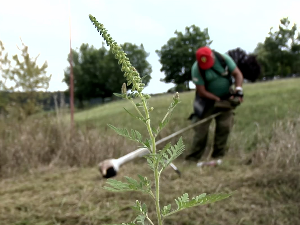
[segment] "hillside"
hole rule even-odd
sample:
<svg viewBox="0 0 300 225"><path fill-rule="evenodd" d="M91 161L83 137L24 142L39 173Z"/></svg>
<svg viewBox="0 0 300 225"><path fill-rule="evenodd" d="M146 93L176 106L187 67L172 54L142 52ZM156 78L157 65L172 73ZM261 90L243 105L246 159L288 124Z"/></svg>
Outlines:
<svg viewBox="0 0 300 225"><path fill-rule="evenodd" d="M136 149L137 145L113 133L106 124L110 123L118 127L135 128L145 135L145 130L141 123L132 121L131 117L124 111L123 107L132 112L132 107L125 101L121 100L87 110L75 114L76 130L72 132L68 129L68 115L59 110L56 118L48 117L35 119L26 123L7 123L5 129L1 130L0 143L0 217L0 224L19 225L37 224L41 225L60 224L73 225L118 223L131 221L135 216L131 208L137 198L151 206L151 202L147 196L137 193L112 193L102 189L105 183L96 168L97 163L107 158L116 158ZM161 190L163 194L161 201L162 205L175 204L174 199L186 192L193 196L202 193L230 192L235 191L234 195L228 200L205 206L186 210L167 219L166 224L181 225L194 225L199 224L214 225L237 224L242 225L289 224L293 225L300 224L300 119L299 115L300 99L300 79L289 79L284 80L245 85L245 101L236 111L235 126L231 136L229 153L219 167L211 168L200 168L185 162L180 158L174 162L182 172L181 178L169 167L162 176ZM187 119L192 110L193 92L180 93L181 102L175 110L170 123L158 138L166 136L190 124ZM124 176L136 177L137 172L152 179L152 175L144 159L138 159L121 167L117 179L122 180ZM152 121L155 125L163 116L167 109L172 96L170 94L151 98L150 103L154 108L152 115ZM182 135L188 151L192 139L193 131L188 131ZM154 213L154 207L150 206L149 211ZM172 139L172 144L179 139ZM150 213L150 218L155 215Z"/></svg>

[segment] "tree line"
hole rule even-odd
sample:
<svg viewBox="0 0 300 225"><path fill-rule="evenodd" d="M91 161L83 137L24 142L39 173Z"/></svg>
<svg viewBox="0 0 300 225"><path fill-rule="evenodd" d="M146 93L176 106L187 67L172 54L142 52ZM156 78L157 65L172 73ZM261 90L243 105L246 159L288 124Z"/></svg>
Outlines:
<svg viewBox="0 0 300 225"><path fill-rule="evenodd" d="M277 31L271 28L267 36L263 42L258 43L253 52L247 53L242 48L230 49L227 52L234 60L242 71L246 79L253 82L258 79L272 78L276 76L286 77L292 74L300 74L300 36L296 24L292 25L288 18L281 19ZM83 102L96 98L103 98L111 97L115 92L119 92L122 85L125 81L119 65L112 52L103 45L98 49L87 44L82 44L79 49L72 49L72 61L74 76L74 94L79 107L83 107ZM51 76L46 75L47 61L40 68L36 63L37 58L30 58L28 51L28 47L22 43L21 55L24 61L20 61L17 55L12 57L16 66L12 66L7 54L4 54L4 46L0 40L0 91L9 93L21 91L27 93L27 99L18 99L23 95L15 95L11 101L18 104L26 114L32 114L38 110L36 102L39 97L38 90L47 89ZM174 83L178 88L185 89L189 89L189 83L191 80L191 68L195 60L195 53L198 48L202 46L210 46L213 41L210 37L207 28L201 30L196 24L185 28L184 32L175 31L175 37L170 38L160 49L156 50L164 77L161 81L168 83ZM125 43L120 45L143 79L143 81L147 86L151 79L152 68L147 59L149 55L142 44L138 45L130 43ZM0 110L7 109L9 104L5 95L0 95ZM64 72L64 81L69 87L70 67L67 67ZM5 84L8 80L13 81L14 85L8 88ZM70 56L68 53L67 59L69 62ZM69 91L64 92L68 95Z"/></svg>
<svg viewBox="0 0 300 225"><path fill-rule="evenodd" d="M252 82L258 79L269 78L277 75L284 77L293 74L300 73L300 36L295 23L291 28L289 18L284 18L280 20L278 31L272 32L272 27L264 42L259 43L253 52L247 53L242 48L230 49L227 52L235 61L239 67L243 69L245 77ZM75 91L75 97L80 100L87 99L94 97L106 97L110 96L115 92L119 92L121 85L125 80L111 52L103 47L98 49L83 43L78 52L74 50L74 63ZM160 71L164 73L164 78L160 81L168 83L173 83L177 86L182 88L189 89L189 83L191 80L191 68L195 60L195 53L198 48L202 46L210 46L213 41L210 37L207 28L202 30L198 27L194 25L185 28L185 32L175 31L175 37L170 38L165 45L156 51L162 66ZM147 85L151 78L151 67L147 60L148 55L142 45L138 46L129 43L125 43L122 47L127 54L129 58L142 76L149 75L145 83ZM65 81L68 85L70 67L68 67L65 73ZM257 63L261 68L254 68Z"/></svg>
<svg viewBox="0 0 300 225"><path fill-rule="evenodd" d="M123 73L120 69L120 67L111 50L107 50L103 44L100 50L86 44L82 44L78 51L72 49L72 55L74 82L74 95L82 107L83 101L99 97L103 98L110 97L116 92L120 92L122 84L127 81L126 80ZM140 46L129 43L123 43L121 46L125 53L139 73L141 77L145 77L142 81L147 85L151 78L152 67L146 59L150 55L145 50L142 44ZM69 86L70 76L70 67L68 67L65 72L64 82ZM68 54L68 62L70 56Z"/></svg>

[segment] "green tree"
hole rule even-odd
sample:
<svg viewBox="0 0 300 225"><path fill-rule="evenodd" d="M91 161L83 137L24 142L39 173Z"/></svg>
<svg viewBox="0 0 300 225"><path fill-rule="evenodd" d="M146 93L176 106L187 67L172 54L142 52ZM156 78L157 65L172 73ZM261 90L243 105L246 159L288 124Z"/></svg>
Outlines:
<svg viewBox="0 0 300 225"><path fill-rule="evenodd" d="M120 92L120 87L126 80L120 70L120 66L116 60L114 54L103 46L99 50L87 44L82 44L78 52L72 49L73 59L74 87L74 96L79 101L81 108L83 105L83 101L99 97L103 98L112 96L116 92ZM145 50L142 44L139 46L129 43L124 43L121 47L126 53L141 76L144 77L143 82L147 85L151 79L150 75L152 71L151 65L149 63L146 59L149 55ZM70 67L68 67L65 72L65 76L64 80L69 87L70 73Z"/></svg>
<svg viewBox="0 0 300 225"><path fill-rule="evenodd" d="M87 44L82 44L78 52L72 49L72 54L73 58L72 61L74 77L74 96L79 102L81 107L83 104L83 100L89 99L95 97L106 97L105 93L107 92L105 84L106 79L108 79L103 72L105 67L104 62L104 58L107 53L106 49L103 47L99 49L99 50ZM65 72L65 76L64 80L69 87L70 75L70 68L69 66ZM68 61L70 56L68 54Z"/></svg>
<svg viewBox="0 0 300 225"><path fill-rule="evenodd" d="M256 55L252 54L247 54L246 51L240 48L236 48L236 49L229 50L227 53L234 61L242 73L244 78L252 82L254 82L260 77L261 73L261 67L259 63L257 62Z"/></svg>
<svg viewBox="0 0 300 225"><path fill-rule="evenodd" d="M0 42L0 79L1 77L0 84L0 114L4 112L6 112L6 106L8 103L6 82L8 79L8 74L10 65L10 61L8 58L8 53L4 54L5 49L3 44L1 40Z"/></svg>
<svg viewBox="0 0 300 225"><path fill-rule="evenodd" d="M300 35L297 31L297 26L295 23L291 28L290 25L291 23L288 18L284 18L280 20L278 31L272 32L273 28L270 29L269 36L265 39L264 43L259 43L255 49L255 53L258 57L257 58L263 68L262 69L264 76L271 77L275 75L287 76L288 74L300 72L300 62L299 64L300 56Z"/></svg>
<svg viewBox="0 0 300 225"><path fill-rule="evenodd" d="M13 103L14 107L13 108L19 118L23 118L36 112L42 108L38 104L38 99L41 98L41 94L39 91L44 89L48 89L49 83L52 75L46 75L46 70L48 66L47 61L40 67L37 63L38 56L34 58L31 58L28 52L28 47L21 40L22 44L22 48L17 47L21 52L21 61L17 54L12 57L15 65L12 66L7 54L5 56L2 60L7 66L6 70L1 69L3 81L1 83L1 88L6 91L10 92L10 97L9 101ZM9 88L4 82L8 80L10 83ZM0 49L5 50L1 42L2 48Z"/></svg>
<svg viewBox="0 0 300 225"><path fill-rule="evenodd" d="M195 53L198 48L202 46L209 46L212 42L210 39L207 28L202 31L199 27L193 25L185 28L185 33L175 31L176 37L173 37L168 40L167 44L163 45L160 50L156 50L156 52L160 58L159 60L162 65L161 72L164 72L165 78L161 80L168 83L182 84L184 83L189 90L189 82L191 79L191 68L195 60Z"/></svg>
<svg viewBox="0 0 300 225"><path fill-rule="evenodd" d="M8 58L8 53L4 53L5 49L3 44L1 40L0 42L0 73L1 77L0 84L0 91L5 91L7 89L5 84L8 78L9 71L10 65L10 60Z"/></svg>

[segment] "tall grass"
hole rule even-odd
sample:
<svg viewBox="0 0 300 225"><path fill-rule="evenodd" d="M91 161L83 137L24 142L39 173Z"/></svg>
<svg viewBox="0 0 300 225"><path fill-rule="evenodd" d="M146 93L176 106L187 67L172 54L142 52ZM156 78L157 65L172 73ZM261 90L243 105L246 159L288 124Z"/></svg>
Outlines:
<svg viewBox="0 0 300 225"><path fill-rule="evenodd" d="M98 162L107 158L121 155L116 146L123 146L125 149L129 144L124 140L119 138L115 138L116 135L103 135L96 129L87 127L71 129L68 117L68 111L63 103L60 105L56 105L55 113L48 114L44 113L38 116L35 116L25 121L20 121L11 119L0 121L0 177L5 177L24 172L30 172L38 168L51 167L70 167L95 166Z"/></svg>
<svg viewBox="0 0 300 225"><path fill-rule="evenodd" d="M93 166L105 159L119 157L139 147L117 135L105 125L109 123L116 124L123 128L132 120L120 106L130 111L133 108L124 101L110 103L85 111L75 113L76 126L75 130L70 130L69 117L64 105L58 105L55 116L44 114L33 117L23 122L1 119L0 124L0 176L5 177L43 167L82 167ZM236 110L235 125L231 136L229 154L247 161L251 155L253 163L261 164L264 160L276 167L299 166L299 130L300 78L264 83L245 85L245 102ZM192 104L194 96L194 92L181 93L181 103L173 114L173 118L167 128L163 130L158 139L170 134L190 124L187 119L192 110ZM171 99L173 95L167 95L150 98L155 109L152 116L154 124L158 122L154 118L161 118L166 111L165 101ZM187 131L183 136L183 140L186 144L188 152L194 131ZM141 124L130 124L133 129L140 130ZM257 153L252 156L253 151ZM209 145L211 146L212 136Z"/></svg>
<svg viewBox="0 0 300 225"><path fill-rule="evenodd" d="M71 132L68 112L63 105L58 105L56 113L37 115L23 122L0 120L0 224L17 225L41 224L90 225L127 221L135 216L130 209L132 193L116 194L101 190L105 180L99 179L99 173L95 167L100 161L110 158L116 158L133 150L138 147L116 134L106 127L107 122L126 127L131 118L120 109L122 105L131 111L130 105L123 101L118 101L75 114L76 128ZM162 203L172 202L174 195L179 195L186 191L193 195L200 192L213 193L221 191L236 191L235 195L228 201L198 209L192 209L166 220L166 224L179 225L226 225L230 224L249 225L279 225L287 224L296 225L300 224L299 200L300 196L300 119L299 114L300 78L280 81L245 85L245 101L236 111L235 124L230 139L229 151L221 165L216 168L200 168L184 163L182 158L174 163L181 169L183 176L179 179L170 167L163 177L165 181L161 187L165 195L161 198ZM168 127L162 132L161 138L190 124L187 118L192 111L193 92L180 93L181 103L175 111ZM130 163L122 168L120 176L136 174L137 169L147 176L151 173L144 160L136 160L135 163ZM173 95L165 95L151 98L152 104L157 109L153 112L160 117L166 110L164 102ZM182 135L188 152L193 133L192 129ZM141 194L137 194L137 198L148 204L147 198ZM134 129L140 130L139 124L134 124ZM212 146L213 134L208 145ZM212 135L214 125L210 130Z"/></svg>

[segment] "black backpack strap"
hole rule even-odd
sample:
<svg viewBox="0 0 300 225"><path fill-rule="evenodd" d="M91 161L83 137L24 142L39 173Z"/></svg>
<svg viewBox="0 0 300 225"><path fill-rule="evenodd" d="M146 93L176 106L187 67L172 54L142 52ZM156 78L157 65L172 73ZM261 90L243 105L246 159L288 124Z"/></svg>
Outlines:
<svg viewBox="0 0 300 225"><path fill-rule="evenodd" d="M204 82L205 89L207 87L207 83L205 71L207 71L203 69L199 66L199 62L198 64L198 68L201 76Z"/></svg>
<svg viewBox="0 0 300 225"><path fill-rule="evenodd" d="M212 69L213 71L222 76L227 78L229 81L231 86L232 84L231 74L230 72L226 62L224 58L219 52L213 51L215 56L221 64L222 68L223 67L225 71L225 73L227 73L226 77L225 74L221 74L218 70L217 72L213 67Z"/></svg>
<svg viewBox="0 0 300 225"><path fill-rule="evenodd" d="M218 52L213 50L213 52L214 54L221 64L224 69L227 65L225 60L223 56Z"/></svg>
<svg viewBox="0 0 300 225"><path fill-rule="evenodd" d="M231 86L232 84L231 74L229 70L226 62L224 58L219 52L213 51L214 54L217 59L221 64L221 65L224 69L227 74L226 76L213 68L214 67L210 68L216 73L223 77L226 77L229 81ZM201 69L198 63L198 67L200 74L203 79L205 88L206 88L206 84L207 84L205 72L206 70Z"/></svg>

